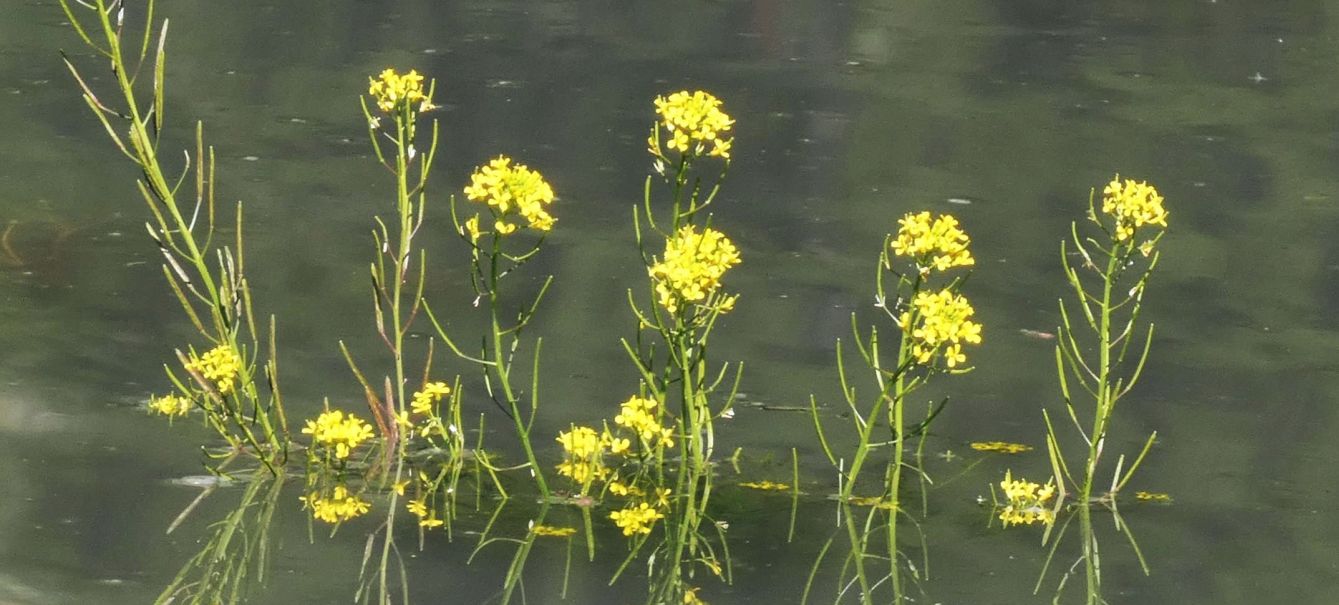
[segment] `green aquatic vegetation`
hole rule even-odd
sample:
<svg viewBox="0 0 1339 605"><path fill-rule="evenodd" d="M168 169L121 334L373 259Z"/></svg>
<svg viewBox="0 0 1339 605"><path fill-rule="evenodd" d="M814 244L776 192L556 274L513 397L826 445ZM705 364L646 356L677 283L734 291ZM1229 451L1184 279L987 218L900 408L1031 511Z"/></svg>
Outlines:
<svg viewBox="0 0 1339 605"><path fill-rule="evenodd" d="M646 176L642 205L633 209L635 239L649 278L649 303L640 303L630 288L627 299L638 324L635 341L621 341L639 374L641 395L625 404L615 422L636 434L638 460L632 484L642 493L610 516L632 540L631 552L618 571L619 575L648 542L651 527L663 520L664 531L647 557L651 579L649 603L682 601L699 565L728 582L730 577L728 552L723 533L707 515L713 488L712 468L715 445L715 419L731 412L743 366L735 366L733 381L728 384L729 363L713 369L708 344L719 317L732 311L739 296L725 292L722 282L728 271L742 261L737 247L721 230L714 228L707 210L715 200L729 170L734 120L722 109L723 102L705 91L681 91L654 99L657 120L651 125L647 143L655 174ZM668 211L655 209L656 176L667 191ZM719 171L706 184L700 171L719 160ZM703 526L717 527L714 538L703 533ZM666 456L670 447L679 454L674 462Z"/></svg>
<svg viewBox="0 0 1339 605"><path fill-rule="evenodd" d="M1068 417L1087 449L1083 456L1065 455L1050 411L1044 410L1048 450L1060 492L1055 505L1057 513L1065 502L1066 485L1073 487L1082 536L1081 560L1084 565L1088 603L1101 603L1098 547L1092 530L1091 509L1096 503L1114 511L1116 522L1143 564L1143 560L1133 536L1118 513L1116 496L1134 475L1157 438L1154 431L1127 469L1125 454L1119 455L1106 494L1093 496L1113 412L1138 381L1148 359L1153 333L1153 323L1145 330L1136 330L1147 286L1161 255L1157 245L1165 233L1168 215L1161 196L1152 185L1116 176L1102 191L1100 208L1094 204L1095 192L1090 192L1087 219L1096 235L1081 236L1077 223L1072 223L1070 242L1062 242L1061 260L1076 302L1060 301L1061 320L1055 352L1057 373ZM1050 553L1053 557L1064 530L1055 535ZM1071 262L1071 247L1082 263ZM1070 313L1075 306L1081 313L1076 317ZM1134 344L1143 331L1142 345Z"/></svg>
<svg viewBox="0 0 1339 605"><path fill-rule="evenodd" d="M931 406L924 421L909 427L906 415L907 397L937 374L967 372L965 346L980 344L982 328L969 301L960 292L965 276L949 277L947 271L974 265L969 238L954 217L923 212L907 214L899 220L899 232L886 238L879 256L875 282L875 306L888 318L899 336L896 356L889 361L881 351L878 327L871 326L865 335L854 313L851 319L853 339L871 381L872 393L862 400L847 368L844 346L837 341L837 372L856 438L856 448L848 454L833 451L815 398L811 398L811 416L824 452L839 474L839 513L851 549L842 573L851 572L864 603L875 602L875 587L884 581L871 578L868 560L882 558L888 566L887 579L893 601L903 600L902 569L913 565L898 546L898 516L907 516L901 499L903 471L910 468L925 482L921 444L915 450L916 462L907 461L908 439L924 432L943 405ZM884 470L879 475L878 496L858 496L856 491L869 488L861 479L872 454L888 452ZM880 528L885 552L876 556L872 551L874 529ZM861 522L850 506L864 504L870 508ZM896 282L891 293L885 288L885 273ZM815 574L823 558L815 562Z"/></svg>
<svg viewBox="0 0 1339 605"><path fill-rule="evenodd" d="M246 601L253 587L265 583L270 553L270 534L285 478L282 471L275 477L262 466L253 470L234 507L220 519L210 524L210 529L199 550L184 563L177 574L155 599L155 605L182 603L207 605L234 604ZM221 482L209 484L168 529L169 534L183 523L197 505L216 491Z"/></svg>
<svg viewBox="0 0 1339 605"><path fill-rule="evenodd" d="M167 20L155 21L153 0L143 6L139 40L133 39L126 29L127 8L118 0L60 0L63 11L82 41L109 63L112 85L100 93L66 54L62 56L87 105L117 149L140 170L137 187L152 217L144 226L163 258L162 272L183 311L208 349L201 353L192 346L175 352L180 365L164 365L174 392L150 399L149 410L172 417L183 416L195 409L229 447L227 451L210 455L218 462L239 451L255 457L272 473L278 475L288 456L290 438L279 383L274 317L265 329L256 321L246 269L242 203L236 204L233 223L235 238L230 245L215 238L222 223L217 215L214 149L205 145L203 124L195 124L195 150L183 150L186 165L178 175L170 175L162 160L170 154L159 146L166 127L165 85Z"/></svg>

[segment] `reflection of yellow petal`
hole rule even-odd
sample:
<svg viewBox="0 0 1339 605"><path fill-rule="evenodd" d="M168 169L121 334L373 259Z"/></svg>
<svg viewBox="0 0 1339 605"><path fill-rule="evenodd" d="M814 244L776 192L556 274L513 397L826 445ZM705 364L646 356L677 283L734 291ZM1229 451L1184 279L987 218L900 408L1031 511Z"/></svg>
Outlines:
<svg viewBox="0 0 1339 605"><path fill-rule="evenodd" d="M738 484L743 487L754 489L768 491L782 491L789 490L791 487L787 484L764 480L760 482L743 482Z"/></svg>
<svg viewBox="0 0 1339 605"><path fill-rule="evenodd" d="M1173 500L1169 494L1153 492L1140 491L1135 494L1136 499L1141 501L1150 502L1169 503Z"/></svg>
<svg viewBox="0 0 1339 605"><path fill-rule="evenodd" d="M995 452L1009 454L1016 454L1032 450L1031 446L1024 444L1014 443L999 441L991 441L989 442L974 442L970 444L971 448L978 451Z"/></svg>

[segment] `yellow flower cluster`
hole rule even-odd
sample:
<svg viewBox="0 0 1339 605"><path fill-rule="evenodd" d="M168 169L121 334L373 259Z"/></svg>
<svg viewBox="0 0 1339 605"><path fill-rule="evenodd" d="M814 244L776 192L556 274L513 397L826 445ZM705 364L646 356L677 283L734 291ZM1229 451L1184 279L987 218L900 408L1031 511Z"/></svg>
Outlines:
<svg viewBox="0 0 1339 605"><path fill-rule="evenodd" d="M407 510L418 518L420 527L431 529L444 525L444 521L437 517L437 511L434 509L429 509L424 499L420 499L414 500L410 500L406 505Z"/></svg>
<svg viewBox="0 0 1339 605"><path fill-rule="evenodd" d="M663 258L649 269L661 305L674 314L684 302L697 303L704 301L718 289L721 278L728 269L742 262L738 251L731 241L721 232L708 228L699 234L693 225L685 225L667 242ZM729 296L712 305L722 313L732 309L737 296Z"/></svg>
<svg viewBox="0 0 1339 605"><path fill-rule="evenodd" d="M617 511L611 512L609 516L622 531L624 536L632 536L638 534L649 534L656 521L665 518L661 512L646 502L638 503Z"/></svg>
<svg viewBox="0 0 1339 605"><path fill-rule="evenodd" d="M411 409L413 413L423 415L432 415L434 406L451 393L451 387L445 382L435 381L424 384L422 388L412 396Z"/></svg>
<svg viewBox="0 0 1339 605"><path fill-rule="evenodd" d="M1117 240L1123 242L1130 239L1138 228L1147 225L1154 225L1166 228L1168 214L1163 205L1163 198L1152 185L1130 179L1121 180L1118 174L1103 190L1102 211L1115 219Z"/></svg>
<svg viewBox="0 0 1339 605"><path fill-rule="evenodd" d="M300 498L312 511L313 517L321 521L332 524L339 523L360 516L370 510L370 504L358 496L350 495L344 485L335 486L331 497L323 497L317 492Z"/></svg>
<svg viewBox="0 0 1339 605"><path fill-rule="evenodd" d="M434 108L423 84L423 76L412 70L408 74L401 75L391 68L387 68L377 77L369 77L369 95L373 97L379 109L386 113L394 113L398 108L410 106L418 102L418 112L428 111Z"/></svg>
<svg viewBox="0 0 1339 605"><path fill-rule="evenodd" d="M971 266L975 262L969 250L970 238L960 229L957 219L947 214L934 217L927 211L917 213L909 213L899 220L899 231L891 246L895 255L913 257L921 274L928 274L931 269L942 271L958 266Z"/></svg>
<svg viewBox="0 0 1339 605"><path fill-rule="evenodd" d="M653 399L634 396L621 405L620 413L615 417L615 424L625 427L636 433L644 444L653 447L660 446L673 448L672 429L661 426L655 412L658 403Z"/></svg>
<svg viewBox="0 0 1339 605"><path fill-rule="evenodd" d="M978 451L993 452L1008 454L1017 454L1029 451L1033 449L1030 445L998 441L992 441L990 442L974 442L970 444L971 448Z"/></svg>
<svg viewBox="0 0 1339 605"><path fill-rule="evenodd" d="M532 170L521 164L513 164L511 158L500 156L490 161L488 165L477 167L471 178L471 184L463 190L469 200L488 204L495 217L494 230L503 236L516 230L517 226L504 220L515 210L527 221L530 228L541 231L550 231L556 220L544 208L554 201L554 192L539 172ZM466 221L472 240L476 240L480 232L477 218L473 218L473 225Z"/></svg>
<svg viewBox="0 0 1339 605"><path fill-rule="evenodd" d="M1010 525L1029 524L1040 522L1048 524L1054 522L1054 512L1044 506L1055 494L1055 486L1053 482L1042 485L1024 480L1013 480L1010 472L1006 470L1006 477L999 483L1008 502L998 515L1006 528Z"/></svg>
<svg viewBox="0 0 1339 605"><path fill-rule="evenodd" d="M912 352L918 363L925 364L930 362L943 346L942 354L947 366L952 368L967 360L962 350L962 343L980 344L982 325L971 320L974 310L966 298L947 289L936 292L917 292L912 302L915 312L905 311L900 318L904 327L915 319L915 325L911 326Z"/></svg>
<svg viewBox="0 0 1339 605"><path fill-rule="evenodd" d="M565 453L565 460L556 467L559 474L570 478L576 483L584 485L594 480L606 478L610 474L603 461L603 456L606 450L626 451L628 445L627 440L616 439L606 431L603 435L589 427L578 426L569 431L561 432L557 438Z"/></svg>
<svg viewBox="0 0 1339 605"><path fill-rule="evenodd" d="M171 394L160 397L154 397L149 400L148 407L151 413L156 413L170 417L183 416L189 412L192 403L190 399L176 394Z"/></svg>
<svg viewBox="0 0 1339 605"><path fill-rule="evenodd" d="M734 121L720 109L721 101L712 95L703 91L680 91L665 97L657 97L654 102L662 126L670 135L664 146L684 154L701 155L705 150L709 155L729 159L733 138L724 138L731 129ZM654 154L659 155L654 136L649 143Z"/></svg>
<svg viewBox="0 0 1339 605"><path fill-rule="evenodd" d="M314 443L333 450L337 459L346 459L358 445L374 436L371 426L362 420L351 414L346 418L343 411L336 410L323 412L315 421L309 419L301 433L312 435Z"/></svg>
<svg viewBox="0 0 1339 605"><path fill-rule="evenodd" d="M535 525L531 530L536 536L547 537L568 537L576 534L576 529L571 527L562 527L543 525Z"/></svg>
<svg viewBox="0 0 1339 605"><path fill-rule="evenodd" d="M234 381L241 369L241 358L231 346L226 344L215 347L202 356L196 357L193 353L190 361L185 364L186 369L200 375L204 379L213 383L220 394L226 395L232 392L234 388Z"/></svg>

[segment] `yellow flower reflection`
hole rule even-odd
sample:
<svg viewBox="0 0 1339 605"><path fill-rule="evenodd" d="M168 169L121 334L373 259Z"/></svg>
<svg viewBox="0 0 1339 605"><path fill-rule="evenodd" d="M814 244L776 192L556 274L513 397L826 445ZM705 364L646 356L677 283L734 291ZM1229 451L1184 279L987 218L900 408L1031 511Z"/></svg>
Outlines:
<svg viewBox="0 0 1339 605"><path fill-rule="evenodd" d="M189 411L192 403L190 399L176 394L171 394L160 397L152 397L148 405L149 412L168 416L169 418L186 415Z"/></svg>
<svg viewBox="0 0 1339 605"><path fill-rule="evenodd" d="M656 521L665 518L661 512L647 503L642 503L630 506L618 511L611 512L609 516L622 531L624 536L631 536L639 534L645 535L650 533Z"/></svg>
<svg viewBox="0 0 1339 605"><path fill-rule="evenodd" d="M370 504L358 496L350 494L345 486L341 485L335 487L330 497L324 497L316 491L299 499L311 510L314 518L327 523L336 524L360 516L370 510Z"/></svg>

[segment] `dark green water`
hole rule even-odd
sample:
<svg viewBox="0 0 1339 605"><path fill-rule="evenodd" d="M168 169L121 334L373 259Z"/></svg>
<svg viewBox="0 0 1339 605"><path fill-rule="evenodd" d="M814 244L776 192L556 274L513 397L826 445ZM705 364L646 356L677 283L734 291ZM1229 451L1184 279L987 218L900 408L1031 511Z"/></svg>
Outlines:
<svg viewBox="0 0 1339 605"><path fill-rule="evenodd" d="M559 227L531 274L559 276L534 332L546 336L541 435L610 415L637 383L617 340L633 330L624 291L642 281L628 218L648 167L643 142L655 95L686 88L711 89L737 121L736 160L714 220L740 245L745 261L728 279L744 297L715 333L713 356L748 362L743 388L751 401L787 406L838 396L832 350L852 311L872 311L871 266L883 237L905 211L928 209L957 214L973 237L978 266L967 289L987 328L974 373L939 380L937 388L953 395L929 447L964 457L930 462L930 474L947 479L976 460L966 442L999 439L1042 445L1041 407L1059 403L1050 345L1020 331L1055 329L1063 287L1057 241L1084 211L1088 191L1118 172L1154 182L1166 197L1171 226L1144 315L1159 326L1150 369L1118 413L1111 450L1129 452L1153 429L1161 437L1132 488L1172 493L1173 506L1130 506L1124 511L1153 570L1146 578L1120 536L1102 522L1105 593L1111 603L1329 603L1339 578L1339 523L1331 518L1339 477L1338 357L1339 170L1339 5L1319 1L1075 2L1028 0L921 2L430 2L261 3L170 3L169 118L180 141L200 118L218 151L222 197L247 202L252 272L259 310L278 315L287 395L296 415L310 415L324 396L351 410L362 403L338 352L340 338L370 358L377 350L364 287L371 215L389 210L390 185L369 154L357 101L369 75L390 64L436 76L444 137L436 190L456 191L476 164L502 152L543 171L558 192ZM147 417L137 405L165 386L160 365L192 334L162 282L129 171L78 98L56 52L63 47L88 61L54 2L13 0L0 25L0 221L15 226L0 282L0 603L141 603L151 601L194 551L207 519L229 509L226 489L170 537L163 530L198 491L167 481L200 472L201 426ZM798 448L807 478L796 543L785 543L789 499L727 490L717 499L730 526L735 585L706 582L702 595L712 603L794 603L832 522L831 479L805 415L745 408L718 430L725 452L741 446L754 462L739 479L787 479L789 448ZM993 458L931 493L927 527L932 574L915 595L923 603L1028 603L1044 552L1035 527L1002 532L975 502L1006 468L1035 477L1047 472L1045 456L1035 452L1014 459ZM252 596L260 603L342 603L351 597L369 520L310 543L295 492L280 504L270 577ZM416 602L481 602L501 584L509 551L487 553L465 567L472 537L437 538L409 562ZM635 575L605 586L622 548L612 536L595 564L574 566L568 603L638 603L645 584ZM470 318L463 253L450 236L429 233L423 239L438 269L429 295ZM529 602L556 602L563 549L542 543L526 571ZM830 579L812 601L833 601Z"/></svg>

